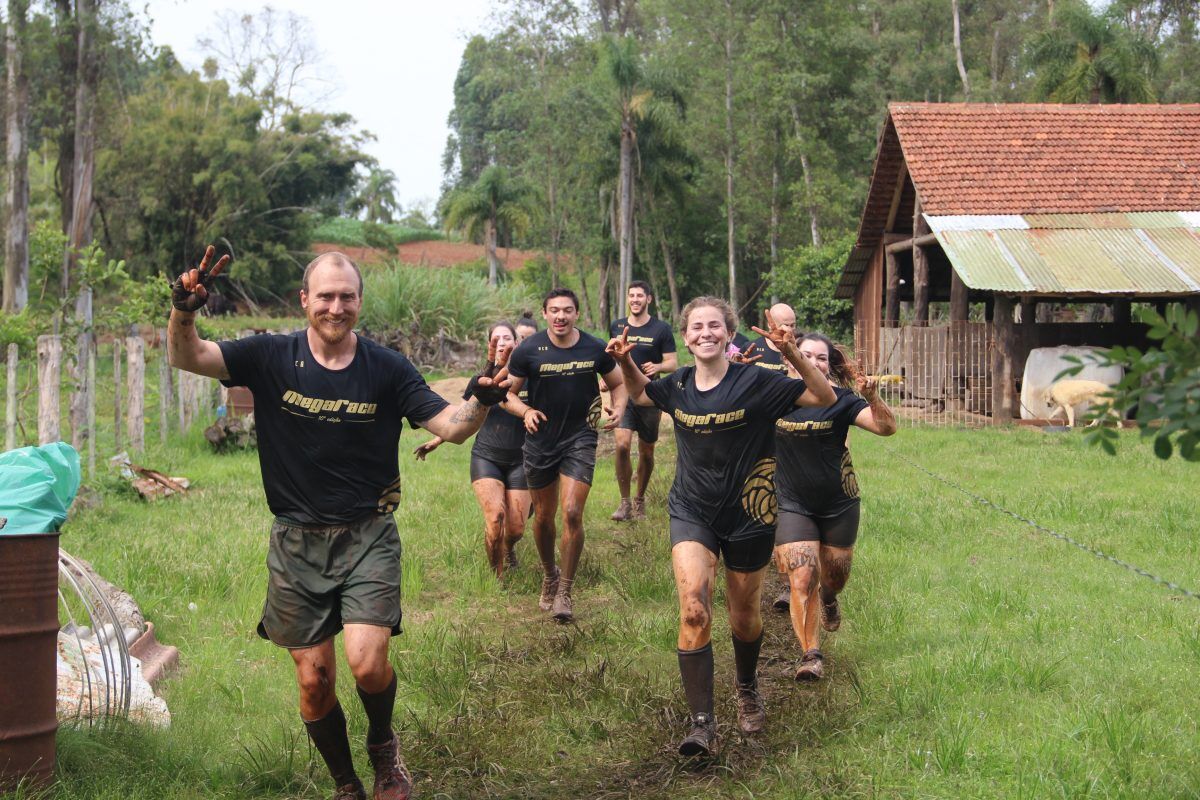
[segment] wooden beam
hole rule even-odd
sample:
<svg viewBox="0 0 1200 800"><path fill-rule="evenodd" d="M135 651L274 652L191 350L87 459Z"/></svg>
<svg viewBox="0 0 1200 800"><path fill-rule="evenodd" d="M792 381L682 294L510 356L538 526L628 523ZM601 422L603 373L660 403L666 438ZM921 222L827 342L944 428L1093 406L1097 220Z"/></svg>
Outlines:
<svg viewBox="0 0 1200 800"><path fill-rule="evenodd" d="M1000 295L994 295L993 330L992 383L992 420L995 425L1010 424L1014 416L1014 385L1015 327L1013 321L1013 301L1011 297Z"/></svg>
<svg viewBox="0 0 1200 800"><path fill-rule="evenodd" d="M936 244L938 240L936 234L932 233L928 233L917 237L912 237L899 240L887 245L886 250L889 253L897 253L909 250L916 246L926 246Z"/></svg>
<svg viewBox="0 0 1200 800"><path fill-rule="evenodd" d="M895 254L885 251L886 276L885 291L885 305L884 326L890 328L899 327L899 283L900 279L898 263Z"/></svg>
<svg viewBox="0 0 1200 800"><path fill-rule="evenodd" d="M968 288L955 269L951 265L950 308L950 318L952 322L966 322L969 317L969 305Z"/></svg>
<svg viewBox="0 0 1200 800"><path fill-rule="evenodd" d="M1131 301L1127 299L1123 299L1114 301L1112 309L1114 323L1127 325L1131 323Z"/></svg>
<svg viewBox="0 0 1200 800"><path fill-rule="evenodd" d="M1020 316L1022 325L1029 325L1034 324L1035 320L1037 303L1035 299L1028 297L1023 297L1020 301Z"/></svg>
<svg viewBox="0 0 1200 800"><path fill-rule="evenodd" d="M928 227L924 220L921 209L919 196L914 204L913 231L914 236L912 250L913 264L914 324L918 326L927 326L929 318L929 299L930 295L929 274L929 258L923 246L918 243L918 239L928 232Z"/></svg>
<svg viewBox="0 0 1200 800"><path fill-rule="evenodd" d="M885 226L885 232L889 232L893 229L905 186L908 178L908 172L906 162L902 161L898 173L892 200L890 205L889 212Z"/></svg>

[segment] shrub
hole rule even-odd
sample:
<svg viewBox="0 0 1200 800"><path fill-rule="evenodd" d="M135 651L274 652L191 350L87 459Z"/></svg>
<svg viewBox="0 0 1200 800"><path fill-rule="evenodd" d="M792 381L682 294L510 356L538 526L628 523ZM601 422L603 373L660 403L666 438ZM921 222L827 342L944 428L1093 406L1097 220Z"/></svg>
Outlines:
<svg viewBox="0 0 1200 800"><path fill-rule="evenodd" d="M819 247L803 246L786 252L777 267L771 291L795 309L797 321L797 331L805 333L815 331L823 333L838 341L845 341L852 338L852 302L833 298L841 272L853 242L853 237L844 237Z"/></svg>
<svg viewBox="0 0 1200 800"><path fill-rule="evenodd" d="M414 332L426 337L436 337L439 332L458 340L481 338L490 324L501 319L516 319L522 311L537 306L538 302L525 288L512 284L489 288L485 280L461 270L422 268L394 262L389 265L369 268L364 276L364 296L360 318L364 326L375 331L398 329Z"/></svg>

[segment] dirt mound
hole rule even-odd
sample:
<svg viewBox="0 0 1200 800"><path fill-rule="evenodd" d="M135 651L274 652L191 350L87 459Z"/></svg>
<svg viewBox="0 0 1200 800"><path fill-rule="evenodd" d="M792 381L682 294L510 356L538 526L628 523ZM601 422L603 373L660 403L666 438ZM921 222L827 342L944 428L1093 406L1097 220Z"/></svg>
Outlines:
<svg viewBox="0 0 1200 800"><path fill-rule="evenodd" d="M462 395L469 381L469 378L463 377L452 377L432 382L429 387L451 404L462 402Z"/></svg>

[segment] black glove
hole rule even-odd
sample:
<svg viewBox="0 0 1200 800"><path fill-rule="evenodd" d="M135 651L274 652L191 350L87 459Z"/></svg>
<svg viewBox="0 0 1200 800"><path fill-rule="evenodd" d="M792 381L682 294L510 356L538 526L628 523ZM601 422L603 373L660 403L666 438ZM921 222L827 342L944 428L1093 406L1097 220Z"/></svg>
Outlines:
<svg viewBox="0 0 1200 800"><path fill-rule="evenodd" d="M472 377L463 394L463 399L467 400L474 396L484 407L490 407L506 401L509 392L503 388L479 386L479 380L483 375L477 375Z"/></svg>
<svg viewBox="0 0 1200 800"><path fill-rule="evenodd" d="M183 285L182 275L171 284L172 306L181 311L194 313L204 306L207 302L208 297L207 288L202 297L198 292L185 289Z"/></svg>

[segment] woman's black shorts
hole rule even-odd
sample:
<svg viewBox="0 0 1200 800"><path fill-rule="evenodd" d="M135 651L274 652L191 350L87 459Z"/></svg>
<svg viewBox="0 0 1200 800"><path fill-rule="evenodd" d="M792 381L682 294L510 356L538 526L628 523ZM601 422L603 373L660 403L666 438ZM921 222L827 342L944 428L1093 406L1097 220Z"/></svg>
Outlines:
<svg viewBox="0 0 1200 800"><path fill-rule="evenodd" d="M851 506L835 516L821 517L805 515L780 509L777 517L775 544L780 545L796 542L809 541L816 541L823 545L846 548L853 547L857 539L860 517L860 502L854 502Z"/></svg>
<svg viewBox="0 0 1200 800"><path fill-rule="evenodd" d="M737 572L756 572L771 562L774 545L774 537L770 532L737 540L731 540L718 536L715 531L704 525L671 517L670 522L670 535L672 547L683 541L695 541L700 543L724 561L726 569Z"/></svg>
<svg viewBox="0 0 1200 800"><path fill-rule="evenodd" d="M506 490L528 490L523 460L519 458L514 462L498 462L487 459L472 453L470 464L470 475L472 483L481 479L494 479L502 482Z"/></svg>

